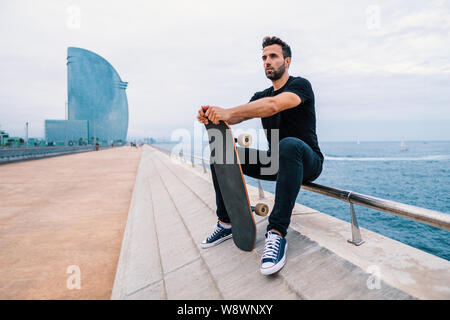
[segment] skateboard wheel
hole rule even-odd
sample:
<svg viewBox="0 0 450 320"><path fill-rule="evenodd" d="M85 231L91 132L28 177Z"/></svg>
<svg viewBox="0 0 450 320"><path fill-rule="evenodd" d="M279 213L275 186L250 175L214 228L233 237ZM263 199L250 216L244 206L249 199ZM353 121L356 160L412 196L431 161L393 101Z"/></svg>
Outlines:
<svg viewBox="0 0 450 320"><path fill-rule="evenodd" d="M237 140L239 145L245 147L247 147L251 145L252 141L252 136L249 134L244 134L246 133L239 135L238 139Z"/></svg>
<svg viewBox="0 0 450 320"><path fill-rule="evenodd" d="M259 215L260 216L265 216L269 213L269 209L268 205L267 205L263 203L258 203L255 207L255 214Z"/></svg>

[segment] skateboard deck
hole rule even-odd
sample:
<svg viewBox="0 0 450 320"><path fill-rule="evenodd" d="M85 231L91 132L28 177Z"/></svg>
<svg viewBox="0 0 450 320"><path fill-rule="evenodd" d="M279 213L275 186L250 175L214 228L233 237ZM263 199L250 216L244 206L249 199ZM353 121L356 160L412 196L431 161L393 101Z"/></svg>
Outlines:
<svg viewBox="0 0 450 320"><path fill-rule="evenodd" d="M226 122L220 121L218 125L213 124L211 121L205 125L209 138L211 157L211 163L214 167L225 207L230 218L232 226L232 234L234 242L237 247L245 251L252 251L254 247L256 238L256 227L247 191L232 131Z"/></svg>

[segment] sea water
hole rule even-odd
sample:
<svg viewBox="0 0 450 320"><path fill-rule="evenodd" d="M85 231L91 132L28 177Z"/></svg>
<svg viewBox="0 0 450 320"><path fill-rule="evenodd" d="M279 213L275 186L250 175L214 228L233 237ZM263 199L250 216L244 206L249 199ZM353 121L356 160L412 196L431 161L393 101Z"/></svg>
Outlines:
<svg viewBox="0 0 450 320"><path fill-rule="evenodd" d="M361 142L321 142L320 147L325 157L322 174L314 182L322 185L356 192L376 197L434 210L450 214L450 141L406 141L403 146L400 142ZM444 230L382 212L360 206L354 205L359 225L362 227L448 260L450 260L450 231ZM335 199L304 190L301 190L297 198L297 202L350 223L350 208L348 203ZM275 182L261 181L264 190L275 193ZM246 182L251 185L257 186L257 179L245 176ZM175 144L157 145L170 151Z"/></svg>

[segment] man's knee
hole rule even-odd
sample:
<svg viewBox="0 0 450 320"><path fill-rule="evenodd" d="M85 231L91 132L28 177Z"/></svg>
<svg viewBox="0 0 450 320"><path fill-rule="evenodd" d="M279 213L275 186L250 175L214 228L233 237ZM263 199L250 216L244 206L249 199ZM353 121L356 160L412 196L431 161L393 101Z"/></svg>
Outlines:
<svg viewBox="0 0 450 320"><path fill-rule="evenodd" d="M296 157L302 158L304 153L307 146L305 142L304 142L300 139L293 137L289 137L282 139L279 143L279 150L280 158L287 157L289 158Z"/></svg>

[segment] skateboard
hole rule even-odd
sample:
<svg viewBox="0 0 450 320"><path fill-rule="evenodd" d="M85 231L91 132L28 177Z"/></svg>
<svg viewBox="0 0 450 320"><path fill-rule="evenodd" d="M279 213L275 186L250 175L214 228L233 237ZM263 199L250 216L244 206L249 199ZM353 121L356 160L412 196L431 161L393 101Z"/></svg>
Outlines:
<svg viewBox="0 0 450 320"><path fill-rule="evenodd" d="M245 182L237 151L235 141L244 146L249 146L251 143L251 136L244 134L235 139L231 129L227 123L221 120L217 126L210 121L205 125L208 135L211 154L210 164L214 166L219 186L226 209L232 224L232 230L233 240L237 247L245 251L252 251L254 247L256 239L256 226L252 212L261 216L267 216L269 209L265 203L259 203L255 206L251 206L249 200Z"/></svg>

